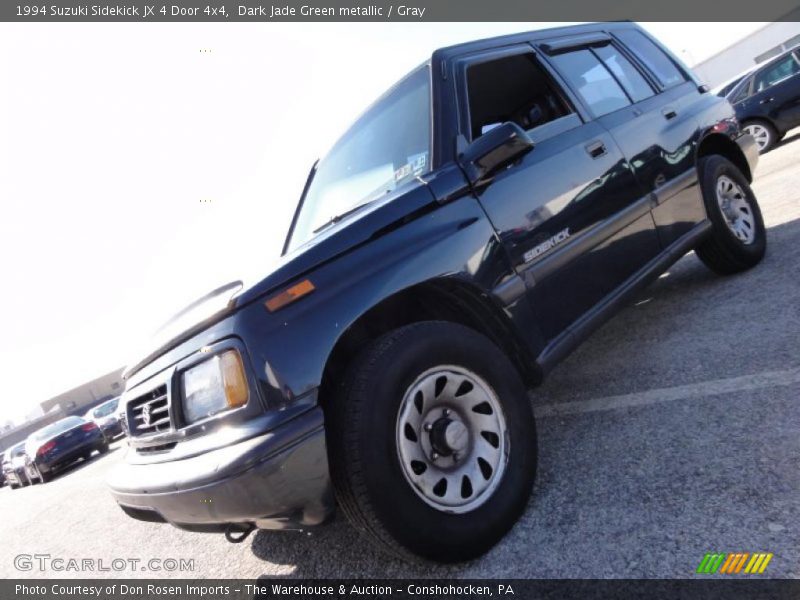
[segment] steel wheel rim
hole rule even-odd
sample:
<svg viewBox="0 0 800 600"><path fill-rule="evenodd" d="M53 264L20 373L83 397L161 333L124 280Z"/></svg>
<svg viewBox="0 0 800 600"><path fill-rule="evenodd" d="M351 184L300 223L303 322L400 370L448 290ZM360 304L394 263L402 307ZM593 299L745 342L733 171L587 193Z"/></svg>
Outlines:
<svg viewBox="0 0 800 600"><path fill-rule="evenodd" d="M718 204L726 224L728 228L741 243L749 245L755 241L756 233L756 224L755 217L747 196L741 186L728 177L724 175L718 178L716 192Z"/></svg>
<svg viewBox="0 0 800 600"><path fill-rule="evenodd" d="M418 377L405 393L398 412L396 427L396 442L398 458L405 478L418 497L437 510L450 513L463 513L476 509L489 499L502 478L508 461L509 443L505 417L497 395L485 381L473 372L458 366L444 365L429 370Z"/></svg>
<svg viewBox="0 0 800 600"><path fill-rule="evenodd" d="M766 127L758 124L751 124L744 127L744 131L748 133L754 137L760 152L762 150L769 144L770 134Z"/></svg>

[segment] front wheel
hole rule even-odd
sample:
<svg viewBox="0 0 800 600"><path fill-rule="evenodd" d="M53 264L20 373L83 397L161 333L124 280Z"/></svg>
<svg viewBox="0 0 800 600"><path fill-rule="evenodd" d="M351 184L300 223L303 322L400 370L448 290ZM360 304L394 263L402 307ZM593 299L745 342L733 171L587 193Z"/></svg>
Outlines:
<svg viewBox="0 0 800 600"><path fill-rule="evenodd" d="M403 327L374 341L349 369L339 393L327 407L331 445L331 468L339 506L358 530L385 550L408 559L417 556L441 562L469 560L486 552L506 534L521 515L531 495L536 466L536 434L532 410L521 378L506 356L485 337L465 327L447 322L424 322Z"/></svg>
<svg viewBox="0 0 800 600"><path fill-rule="evenodd" d="M730 274L740 272L755 266L764 256L766 249L766 230L757 200L744 175L727 159L714 155L702 159L699 165L701 186L707 214L712 224L712 235L696 249L696 254L707 267L720 274Z"/></svg>

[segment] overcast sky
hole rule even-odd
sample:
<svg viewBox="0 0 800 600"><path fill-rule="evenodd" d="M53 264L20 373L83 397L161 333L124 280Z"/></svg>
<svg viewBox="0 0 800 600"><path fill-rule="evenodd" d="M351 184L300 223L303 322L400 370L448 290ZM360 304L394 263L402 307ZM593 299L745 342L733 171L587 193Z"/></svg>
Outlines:
<svg viewBox="0 0 800 600"><path fill-rule="evenodd" d="M478 38L539 28L542 24L220 24L5 24L0 24L0 160L0 313L2 320L0 422L21 417L37 403L126 363L131 345L183 306L223 282L265 274L279 253L285 231L310 165L369 102L437 47ZM644 24L689 63L700 61L764 24L726 23L709 36L709 24Z"/></svg>

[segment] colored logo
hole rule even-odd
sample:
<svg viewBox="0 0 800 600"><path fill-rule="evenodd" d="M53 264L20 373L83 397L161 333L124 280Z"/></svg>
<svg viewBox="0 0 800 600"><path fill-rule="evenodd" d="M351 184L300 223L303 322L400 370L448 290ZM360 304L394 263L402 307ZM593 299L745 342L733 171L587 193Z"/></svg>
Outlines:
<svg viewBox="0 0 800 600"><path fill-rule="evenodd" d="M697 568L696 572L702 574L759 574L764 573L769 563L773 557L773 553L706 553L701 562Z"/></svg>

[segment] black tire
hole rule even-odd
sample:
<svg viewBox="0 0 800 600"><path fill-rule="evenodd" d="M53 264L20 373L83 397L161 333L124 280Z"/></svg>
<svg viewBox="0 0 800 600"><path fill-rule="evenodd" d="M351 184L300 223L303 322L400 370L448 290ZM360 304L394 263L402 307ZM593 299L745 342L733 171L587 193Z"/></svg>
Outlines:
<svg viewBox="0 0 800 600"><path fill-rule="evenodd" d="M742 124L743 129L749 126L758 126L763 128L767 136L767 141L763 146L759 146L759 153L763 154L771 150L779 141L782 136L777 131L773 125L767 121L759 119L753 119Z"/></svg>
<svg viewBox="0 0 800 600"><path fill-rule="evenodd" d="M696 248L696 253L702 262L712 270L720 274L731 274L741 272L753 267L761 261L765 253L767 237L762 215L756 198L746 178L731 162L720 156L715 155L702 158L699 165L701 187L707 213L713 227L711 236ZM737 184L743 193L746 204L752 212L752 227L755 238L749 243L742 242L730 229L717 199L717 184L721 177L725 177Z"/></svg>
<svg viewBox="0 0 800 600"><path fill-rule="evenodd" d="M522 514L530 497L535 477L537 454L535 422L524 384L508 358L485 337L463 326L447 322L432 321L409 325L384 335L369 345L351 364L333 400L326 405L332 478L339 506L354 526L381 549L408 560L419 557L440 562L456 562L472 559L485 553L507 533ZM454 513L437 509L421 498L406 478L398 454L396 435L398 412L406 391L422 373L442 364L461 367L480 377L492 390L505 418L510 450L501 477L484 502L468 512Z"/></svg>
<svg viewBox="0 0 800 600"><path fill-rule="evenodd" d="M105 442L103 445L99 446L98 451L100 455L101 455L105 454L109 452L109 443Z"/></svg>

